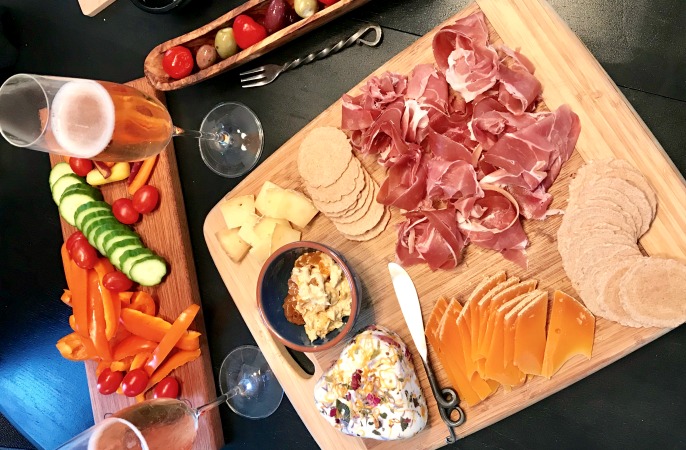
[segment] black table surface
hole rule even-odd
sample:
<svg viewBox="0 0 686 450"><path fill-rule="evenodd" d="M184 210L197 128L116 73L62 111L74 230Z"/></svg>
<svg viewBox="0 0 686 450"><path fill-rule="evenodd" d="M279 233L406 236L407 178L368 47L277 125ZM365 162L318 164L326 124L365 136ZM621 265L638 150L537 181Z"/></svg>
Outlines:
<svg viewBox="0 0 686 450"><path fill-rule="evenodd" d="M62 242L58 216L47 186L49 162L46 154L14 148L0 138L0 413L32 443L18 439L4 420L0 420L0 446L52 448L93 424L83 364L63 361L53 344L68 331L69 310L58 300L65 283L58 251ZM452 448L686 448L686 327L682 326L574 385L455 444ZM466 5L466 0L374 0L367 5L255 61L252 65L285 61L329 44L354 31L362 21L373 20L383 25L385 36L379 48L356 47L282 76L269 86L245 91L239 87L237 70L167 95L168 107L177 126L196 129L209 108L222 101L241 101L256 111L266 131L263 159L369 73ZM21 72L69 76L125 82L142 76L143 61L150 49L161 42L199 27L240 4L241 0L195 0L175 13L159 16L143 13L126 0L120 0L92 19L82 15L76 0L1 0L10 12L3 22L4 32L19 51L17 63L1 75ZM681 0L551 0L552 5L589 48L647 124L682 173L686 173L686 150L683 137L686 118L686 8ZM236 346L254 342L216 270L203 239L202 228L207 212L239 182L214 175L202 164L195 141L178 138L175 145L214 371L218 373L223 356ZM316 444L286 397L275 415L260 421L243 420L222 406L220 410L227 448L316 448Z"/></svg>

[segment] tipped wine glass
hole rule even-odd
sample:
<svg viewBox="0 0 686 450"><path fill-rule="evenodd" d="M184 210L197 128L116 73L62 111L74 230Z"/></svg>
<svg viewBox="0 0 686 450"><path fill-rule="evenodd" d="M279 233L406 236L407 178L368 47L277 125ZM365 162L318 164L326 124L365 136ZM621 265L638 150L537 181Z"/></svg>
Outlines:
<svg viewBox="0 0 686 450"><path fill-rule="evenodd" d="M150 450L167 449L190 449L194 442L198 427L199 419L206 412L225 402L237 414L250 419L266 418L276 411L283 398L283 391L259 348L254 346L241 346L230 352L222 362L219 375L219 384L222 395L213 401L194 409L183 400L163 398L148 400L135 404L117 412L112 416L124 419L136 426L144 437Z"/></svg>
<svg viewBox="0 0 686 450"><path fill-rule="evenodd" d="M9 78L0 88L0 132L11 145L68 156L113 162L142 160L161 152L175 136L198 139L202 160L213 172L228 178L240 177L252 169L261 155L264 139L261 123L253 111L243 104L228 102L217 105L204 117L199 130L186 130L174 125L167 109L160 101L130 86L109 82L25 74L18 74Z"/></svg>

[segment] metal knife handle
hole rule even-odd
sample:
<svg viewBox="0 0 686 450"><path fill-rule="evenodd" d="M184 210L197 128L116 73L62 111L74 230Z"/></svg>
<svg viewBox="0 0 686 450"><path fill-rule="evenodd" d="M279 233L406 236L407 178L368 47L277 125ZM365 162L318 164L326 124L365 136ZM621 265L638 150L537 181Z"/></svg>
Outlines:
<svg viewBox="0 0 686 450"><path fill-rule="evenodd" d="M347 39L344 39L333 45L323 49L318 52L309 54L304 57L298 58L286 64L282 67L281 72L287 71L308 63L325 58L331 54L336 53L355 43L363 44L369 46L376 46L381 40L382 34L382 30L380 26L376 24L367 24ZM371 40L361 39L369 30L375 30L375 37Z"/></svg>
<svg viewBox="0 0 686 450"><path fill-rule="evenodd" d="M438 405L440 415L442 419L447 426L450 434L446 439L446 443L452 443L456 441L457 437L453 428L463 424L466 419L465 413L459 405L460 401L456 391L451 388L440 388L432 370L427 362L423 361L424 366L435 398ZM457 412L459 417L455 420L451 419L453 412Z"/></svg>

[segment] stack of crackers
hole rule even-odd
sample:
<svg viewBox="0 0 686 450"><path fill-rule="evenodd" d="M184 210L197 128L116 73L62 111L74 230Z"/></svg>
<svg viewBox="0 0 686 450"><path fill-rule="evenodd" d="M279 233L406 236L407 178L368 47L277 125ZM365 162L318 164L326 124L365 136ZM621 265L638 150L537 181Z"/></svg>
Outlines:
<svg viewBox="0 0 686 450"><path fill-rule="evenodd" d="M558 247L565 270L586 306L595 314L626 326L639 327L653 326L662 327L675 327L686 321L686 303L683 292L686 281L686 264L676 260L643 256L636 241L648 230L656 214L657 196L643 175L625 160L592 161L580 169L575 179L570 183L568 207L558 233Z"/></svg>
<svg viewBox="0 0 686 450"><path fill-rule="evenodd" d="M352 152L351 146L346 135L335 127L322 127L313 130L307 135L300 146L298 158L298 169L308 192L318 210L328 217L346 238L355 241L367 241L381 234L389 223L390 217L389 209L376 201L379 187Z"/></svg>

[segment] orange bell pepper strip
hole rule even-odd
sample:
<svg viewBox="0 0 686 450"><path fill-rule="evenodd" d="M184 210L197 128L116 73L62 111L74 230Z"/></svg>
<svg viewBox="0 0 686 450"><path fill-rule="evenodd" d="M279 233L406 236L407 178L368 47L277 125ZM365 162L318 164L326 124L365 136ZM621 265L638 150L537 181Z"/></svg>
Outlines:
<svg viewBox="0 0 686 450"><path fill-rule="evenodd" d="M128 291L124 291L126 292L119 292L118 295L119 299L122 304L129 304L134 293L135 292Z"/></svg>
<svg viewBox="0 0 686 450"><path fill-rule="evenodd" d="M155 316L156 307L155 302L151 295L149 293L142 291L136 291L132 296L130 300L130 304L123 307L131 308L141 312L148 315Z"/></svg>
<svg viewBox="0 0 686 450"><path fill-rule="evenodd" d="M143 161L143 162L138 172L135 176L131 183L128 187L128 193L133 196L136 192L136 191L146 184L150 177L158 157L158 155L155 155Z"/></svg>
<svg viewBox="0 0 686 450"><path fill-rule="evenodd" d="M56 346L64 358L74 361L81 361L98 357L95 348L91 342L90 339L82 337L79 333L74 332L67 335L57 341Z"/></svg>
<svg viewBox="0 0 686 450"><path fill-rule="evenodd" d="M200 349L192 351L177 351L171 356L161 365L157 369L150 378L147 386L146 391L152 388L175 369L195 360L201 355Z"/></svg>
<svg viewBox="0 0 686 450"><path fill-rule="evenodd" d="M145 367L146 372L150 375L154 372L174 348L176 344L183 336L194 320L200 308L198 304L192 304L182 312L174 322L169 330L165 335L153 352Z"/></svg>
<svg viewBox="0 0 686 450"><path fill-rule="evenodd" d="M69 289L72 289L74 281L72 275L71 266L72 268L72 261L70 256L66 247L66 243L64 243L61 248L61 253L66 282Z"/></svg>
<svg viewBox="0 0 686 450"><path fill-rule="evenodd" d="M73 285L70 289L72 294L72 303L73 313L75 317L76 331L82 336L89 337L88 324L88 271L77 266L72 259L70 268L73 281Z"/></svg>
<svg viewBox="0 0 686 450"><path fill-rule="evenodd" d="M104 314L105 326L105 336L108 341L112 339L116 333L119 322L119 318L121 307L121 301L117 298L115 299L116 294L104 287L103 279L106 274L114 271L112 264L105 258L101 258L93 265L98 277L100 294L101 294Z"/></svg>
<svg viewBox="0 0 686 450"><path fill-rule="evenodd" d="M121 324L131 333L140 337L157 342L161 341L172 326L173 325L159 317L151 316L130 308L123 308L121 314ZM199 348L199 339L200 333L195 331L191 331L183 334L181 338L176 343L176 347L182 350L195 350Z"/></svg>
<svg viewBox="0 0 686 450"><path fill-rule="evenodd" d="M70 328L74 331L76 331L76 324L75 317L73 314L69 316L69 322Z"/></svg>
<svg viewBox="0 0 686 450"><path fill-rule="evenodd" d="M72 295L70 290L65 289L62 291L64 291L61 297L60 298L62 302L71 307L72 305Z"/></svg>
<svg viewBox="0 0 686 450"><path fill-rule="evenodd" d="M135 335L130 335L117 344L113 351L113 359L120 360L129 356L135 356L141 353L150 352L157 347L158 343Z"/></svg>
<svg viewBox="0 0 686 450"><path fill-rule="evenodd" d="M100 290L100 285L96 271L88 271L88 282L89 318L89 335L95 346L97 353L104 361L112 361L111 353L108 340L105 333L106 329L105 316L102 296Z"/></svg>
<svg viewBox="0 0 686 450"><path fill-rule="evenodd" d="M111 371L121 371L126 372L130 370L131 365L134 358L132 355L121 360L116 360L111 362L110 367Z"/></svg>
<svg viewBox="0 0 686 450"><path fill-rule="evenodd" d="M136 355L135 355L131 364L130 370L134 370L136 369L143 368L152 353L150 352L143 352Z"/></svg>

